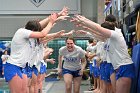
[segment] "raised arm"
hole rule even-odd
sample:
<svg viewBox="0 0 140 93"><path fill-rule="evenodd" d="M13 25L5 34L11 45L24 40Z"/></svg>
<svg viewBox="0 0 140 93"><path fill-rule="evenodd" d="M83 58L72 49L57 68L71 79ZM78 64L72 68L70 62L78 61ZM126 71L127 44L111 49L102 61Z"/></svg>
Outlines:
<svg viewBox="0 0 140 93"><path fill-rule="evenodd" d="M61 30L61 31L54 33L48 34L43 38L40 39L40 42L46 43L47 42L53 40L57 38L61 38L64 34L65 30Z"/></svg>
<svg viewBox="0 0 140 93"><path fill-rule="evenodd" d="M97 40L99 40L99 41L104 41L105 40L105 37L103 35L97 32L94 31L95 33L92 32L92 31L89 30L92 30L92 29L88 29L86 31L85 30L77 30L77 31L75 31L76 34L81 34L87 36L87 37L96 38ZM89 31L88 33L87 31ZM95 34L96 33L96 34ZM97 33L98 33L98 34Z"/></svg>
<svg viewBox="0 0 140 93"><path fill-rule="evenodd" d="M89 30L93 36L94 37L98 40L100 41L104 41L108 38L106 37L100 33L92 29L88 28L88 32Z"/></svg>
<svg viewBox="0 0 140 93"><path fill-rule="evenodd" d="M88 19L83 16L79 15L76 15L74 19L73 18L74 22L77 22L79 24L84 25L94 30L95 31L97 31L103 35L108 38L111 36L111 30L101 27L100 25ZM93 33L95 33L94 31Z"/></svg>
<svg viewBox="0 0 140 93"><path fill-rule="evenodd" d="M50 16L48 16L48 17L44 19L39 22L42 28L45 28L49 22L50 18Z"/></svg>
<svg viewBox="0 0 140 93"><path fill-rule="evenodd" d="M58 16L67 16L68 14L69 8L64 6L62 10L58 13Z"/></svg>
<svg viewBox="0 0 140 93"><path fill-rule="evenodd" d="M49 32L53 26L53 25L55 22L57 18L57 14L56 13L52 13L54 14L51 14L50 18L48 19L50 19L48 25L40 32L33 32L35 31L31 32L31 33L29 37L32 38L42 38L46 36Z"/></svg>
<svg viewBox="0 0 140 93"><path fill-rule="evenodd" d="M58 13L56 13L58 17L59 19L57 19L57 20L61 19L59 17L62 16L67 16L68 14L69 8L67 7L63 7L63 9ZM40 23L42 28L45 28L49 22L50 18L50 16L48 16L48 17L44 19L39 22Z"/></svg>

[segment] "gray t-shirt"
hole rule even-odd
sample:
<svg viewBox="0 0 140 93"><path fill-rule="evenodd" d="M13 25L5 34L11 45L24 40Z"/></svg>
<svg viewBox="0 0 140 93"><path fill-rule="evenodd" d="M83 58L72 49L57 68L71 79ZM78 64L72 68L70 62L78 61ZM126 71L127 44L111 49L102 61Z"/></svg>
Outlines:
<svg viewBox="0 0 140 93"><path fill-rule="evenodd" d="M81 59L85 57L85 51L80 47L75 45L74 47L74 51L70 52L68 51L66 46L61 47L59 50L59 55L62 56L63 56L64 64L63 63L63 68L68 69L74 71L81 69Z"/></svg>

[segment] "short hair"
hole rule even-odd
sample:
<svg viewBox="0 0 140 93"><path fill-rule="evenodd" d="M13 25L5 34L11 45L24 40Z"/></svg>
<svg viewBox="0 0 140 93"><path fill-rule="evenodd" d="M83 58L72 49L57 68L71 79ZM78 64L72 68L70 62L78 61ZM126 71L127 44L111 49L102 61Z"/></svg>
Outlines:
<svg viewBox="0 0 140 93"><path fill-rule="evenodd" d="M26 29L34 31L41 31L42 29L40 24L39 21L35 20L30 20L30 22L29 20L25 26L25 30Z"/></svg>
<svg viewBox="0 0 140 93"><path fill-rule="evenodd" d="M68 39L73 41L75 44L75 40L74 37L70 36L68 37L67 37L65 41L67 42Z"/></svg>

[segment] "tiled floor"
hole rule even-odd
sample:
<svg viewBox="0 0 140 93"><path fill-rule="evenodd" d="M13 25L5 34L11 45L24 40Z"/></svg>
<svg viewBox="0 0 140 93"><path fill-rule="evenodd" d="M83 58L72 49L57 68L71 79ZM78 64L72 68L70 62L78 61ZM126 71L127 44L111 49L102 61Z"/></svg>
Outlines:
<svg viewBox="0 0 140 93"><path fill-rule="evenodd" d="M57 90L57 93L65 93L65 88L64 81L62 80L58 80L60 81L53 81L45 82L44 80L43 89L43 93L56 93ZM9 93L8 85L7 84L4 79L1 78L0 81L0 93ZM81 93L93 93L91 92L85 92L83 91L87 91L89 87L89 81L85 80L86 81L82 81L80 92Z"/></svg>

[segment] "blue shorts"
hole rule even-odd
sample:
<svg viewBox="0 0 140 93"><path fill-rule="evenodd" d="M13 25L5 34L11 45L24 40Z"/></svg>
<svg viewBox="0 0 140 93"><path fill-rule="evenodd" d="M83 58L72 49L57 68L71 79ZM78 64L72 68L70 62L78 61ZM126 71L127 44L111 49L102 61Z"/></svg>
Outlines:
<svg viewBox="0 0 140 93"><path fill-rule="evenodd" d="M134 78L135 76L134 68L134 64L129 64L127 65L123 65L119 67L119 68L115 70L116 74L116 80L117 80L122 77Z"/></svg>
<svg viewBox="0 0 140 93"><path fill-rule="evenodd" d="M38 71L36 67L34 66L31 68L29 65L27 68L27 74L28 78L32 78L32 73L34 72L35 75L38 76Z"/></svg>
<svg viewBox="0 0 140 93"><path fill-rule="evenodd" d="M70 74L74 77L81 77L81 75L79 75L79 72L80 70L73 71L63 68L62 72L63 76L65 74Z"/></svg>
<svg viewBox="0 0 140 93"><path fill-rule="evenodd" d="M90 71L90 75L93 75L93 67L91 62L89 65Z"/></svg>
<svg viewBox="0 0 140 93"><path fill-rule="evenodd" d="M45 65L42 63L41 62L40 71L39 73L42 74L46 73L47 69L46 70L46 65Z"/></svg>
<svg viewBox="0 0 140 93"><path fill-rule="evenodd" d="M105 68L106 80L104 81L111 82L110 77L115 71L112 64L111 63L107 63L105 64Z"/></svg>
<svg viewBox="0 0 140 93"><path fill-rule="evenodd" d="M28 73L28 63L27 63L25 68L22 68L22 72L27 75Z"/></svg>
<svg viewBox="0 0 140 93"><path fill-rule="evenodd" d="M100 76L100 70L98 66L97 65L96 59L94 59L93 62L94 63L93 70L93 74L95 78L96 78Z"/></svg>
<svg viewBox="0 0 140 93"><path fill-rule="evenodd" d="M32 78L32 69L29 65L27 68L27 76L28 78Z"/></svg>
<svg viewBox="0 0 140 93"><path fill-rule="evenodd" d="M32 73L33 71L35 75L38 76L38 71L36 67L35 68L35 64L32 68Z"/></svg>
<svg viewBox="0 0 140 93"><path fill-rule="evenodd" d="M93 74L95 78L99 77L100 75L100 71L99 67L95 66L94 68L93 66Z"/></svg>
<svg viewBox="0 0 140 93"><path fill-rule="evenodd" d="M105 64L108 62L104 61L106 62L101 62L100 67L100 72L101 80L105 80L104 81L108 79L106 79L105 68Z"/></svg>
<svg viewBox="0 0 140 93"><path fill-rule="evenodd" d="M16 74L21 78L22 78L22 74L26 73L26 71L24 70L25 69L18 66L8 63L7 62L4 66L4 75L6 82L9 82Z"/></svg>

